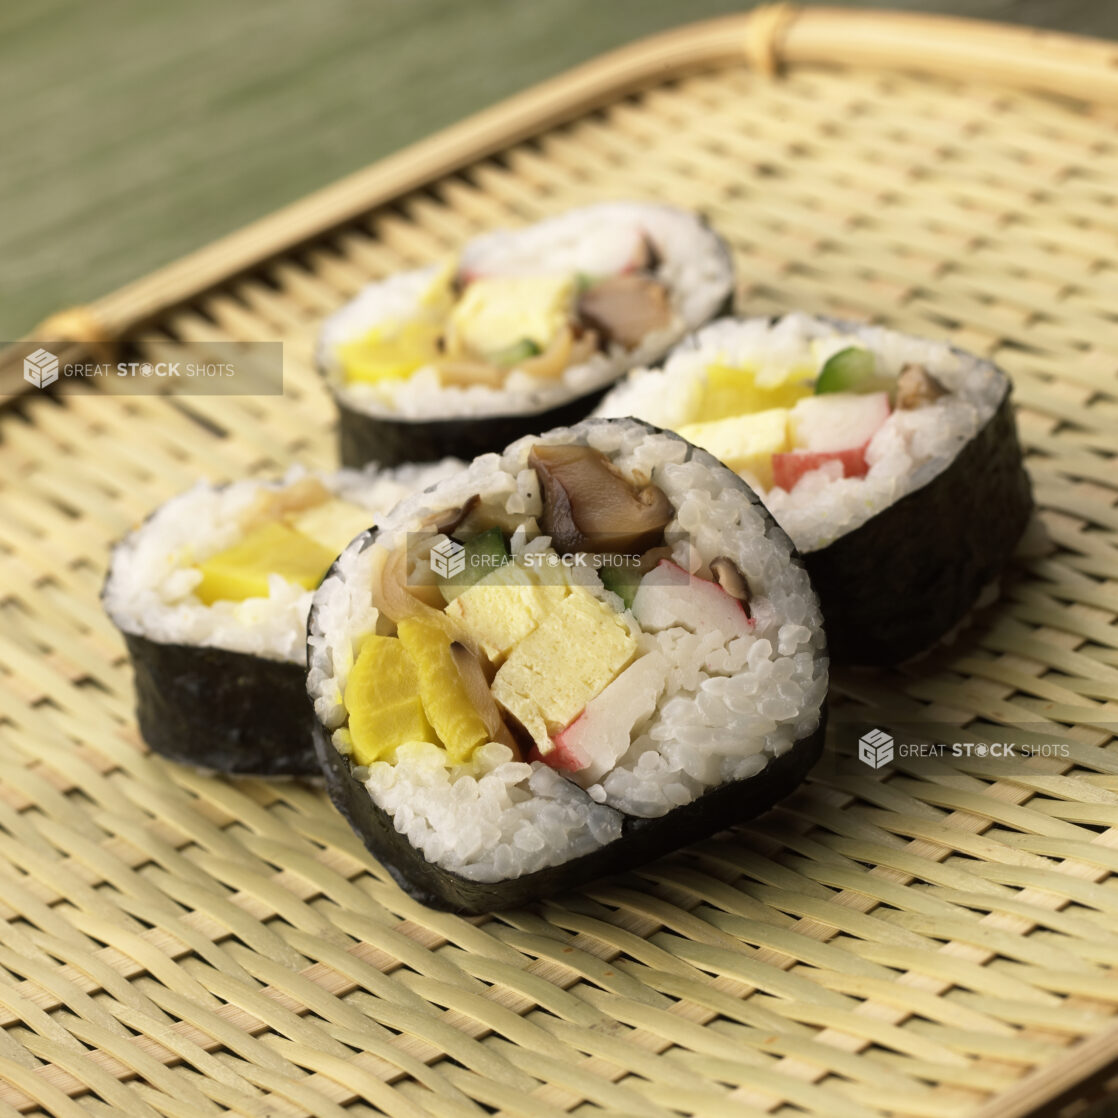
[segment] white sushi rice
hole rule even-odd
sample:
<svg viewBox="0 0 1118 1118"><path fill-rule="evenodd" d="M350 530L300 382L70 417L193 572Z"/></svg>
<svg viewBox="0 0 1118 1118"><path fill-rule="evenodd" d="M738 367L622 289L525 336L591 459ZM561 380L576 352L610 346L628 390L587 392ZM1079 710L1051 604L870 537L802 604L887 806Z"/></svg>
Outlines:
<svg viewBox="0 0 1118 1118"><path fill-rule="evenodd" d="M220 648L295 663L305 662L306 621L313 592L276 574L269 577L269 596L236 601L219 601L207 605L193 592L203 578L198 563L236 543L242 532L241 519L263 491L284 489L304 478L314 477L336 496L368 510L370 524L404 498L464 469L463 462L450 459L428 466L407 466L392 470L344 470L333 473L311 473L296 465L283 478L269 481L247 479L223 486L202 482L165 503L115 547L103 594L105 609L119 629L160 642Z"/></svg>
<svg viewBox="0 0 1118 1118"><path fill-rule="evenodd" d="M662 651L672 665L666 690L652 715L634 729L629 749L602 781L585 790L540 762L517 762L509 749L493 742L477 749L467 764L447 767L445 751L425 743L401 746L395 763L379 762L353 770L377 805L392 817L395 826L430 862L478 882L500 881L568 860L619 838L624 814L658 817L723 782L752 776L818 727L827 684L827 666L817 601L802 566L790 561L790 542L712 456L668 435L652 434L640 423L587 423L520 440L503 454L476 458L467 471L399 505L383 523L375 545L351 544L317 593L309 627L308 689L318 716L342 753L350 751L342 694L365 637L377 630L378 615L369 593L378 557L403 545L431 514L461 505L473 495L525 515L526 525L512 534L511 553L547 549L547 537L528 538L540 508L539 487L527 461L533 445L584 442L608 455L626 475L651 477L678 510L668 530L675 562L692 571L720 554L731 558L748 580L754 625L749 635L726 638L716 632L693 633L679 626L647 632L590 570L579 579L616 609L644 652Z"/></svg>
<svg viewBox="0 0 1118 1118"><path fill-rule="evenodd" d="M732 263L721 241L695 214L664 205L614 202L578 209L520 230L495 232L471 241L462 252L461 269L491 275L560 273L612 274L625 269L641 231L649 233L662 258L657 275L668 287L673 321L665 328L647 335L633 351L616 345L567 370L555 381L545 381L513 369L501 388L442 386L435 368L422 369L406 380L345 384L337 354L338 346L360 339L379 323L413 317L439 269L437 265L396 275L369 285L323 324L318 343L318 360L342 403L355 410L393 418L443 418L542 411L604 386L628 369L656 360L683 336L711 318L733 292Z"/></svg>
<svg viewBox="0 0 1118 1118"><path fill-rule="evenodd" d="M1008 387L1006 375L991 363L941 343L874 326L844 323L797 313L778 319L722 319L712 323L681 344L659 370L636 369L604 398L595 416L633 416L672 430L691 422L710 365L718 363L755 369L758 385L781 383L789 373L807 368L816 372L831 355L853 344L873 351L879 373L895 377L907 363L920 364L950 391L933 404L910 410L894 410L872 439L866 453L868 473L860 478L844 478L836 462L805 474L791 492L778 488L757 492L802 553L821 549L940 474L995 413Z"/></svg>

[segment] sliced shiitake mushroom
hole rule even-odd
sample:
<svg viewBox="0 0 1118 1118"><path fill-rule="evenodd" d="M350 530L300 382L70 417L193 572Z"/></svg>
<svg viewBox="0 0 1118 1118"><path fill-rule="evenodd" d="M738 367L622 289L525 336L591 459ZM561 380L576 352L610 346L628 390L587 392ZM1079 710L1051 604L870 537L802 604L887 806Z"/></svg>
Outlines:
<svg viewBox="0 0 1118 1118"><path fill-rule="evenodd" d="M451 656L468 699L486 727L489 739L507 746L519 760L521 755L519 745L506 725L492 693L481 660L461 642L455 641L450 646Z"/></svg>
<svg viewBox="0 0 1118 1118"><path fill-rule="evenodd" d="M432 528L435 534L451 536L479 505L481 499L479 494L473 494L460 506L440 512L432 524Z"/></svg>
<svg viewBox="0 0 1118 1118"><path fill-rule="evenodd" d="M897 377L895 401L897 409L911 410L933 403L950 391L920 364L906 364Z"/></svg>
<svg viewBox="0 0 1118 1118"><path fill-rule="evenodd" d="M606 343L613 342L632 350L651 332L664 328L671 322L672 314L667 288L657 280L642 272L612 275L588 288L578 299L578 312L580 320L599 334Z"/></svg>
<svg viewBox="0 0 1118 1118"><path fill-rule="evenodd" d="M637 572L642 576L652 570L663 560L672 560L673 551L668 545L662 545L651 548L640 556L636 565Z"/></svg>
<svg viewBox="0 0 1118 1118"><path fill-rule="evenodd" d="M732 597L741 602L747 618L752 616L750 608L751 592L747 581L742 571L728 556L719 556L712 560L709 565L713 577L722 590Z"/></svg>
<svg viewBox="0 0 1118 1118"><path fill-rule="evenodd" d="M652 483L640 487L627 480L600 451L587 446L570 444L556 445L536 444L527 460L540 480L544 507L540 525L543 532L551 537L553 546L559 553L633 553L643 551L662 543L664 530L674 514L674 509L664 492Z"/></svg>
<svg viewBox="0 0 1118 1118"><path fill-rule="evenodd" d="M556 380L562 377L567 369L585 363L597 349L597 335L590 331L576 331L572 325L563 325L546 349L538 355L519 362L516 368L524 374L543 380Z"/></svg>
<svg viewBox="0 0 1118 1118"><path fill-rule="evenodd" d="M510 535L524 520L520 514L510 513L502 507L483 504L480 496L475 494L462 505L435 513L424 521L424 527L430 529L433 534L452 536L460 542L496 526Z"/></svg>
<svg viewBox="0 0 1118 1118"><path fill-rule="evenodd" d="M659 268L663 261L662 255L656 242L651 238L647 232L642 232L640 246L635 260L632 266L633 270L640 271L653 275Z"/></svg>
<svg viewBox="0 0 1118 1118"><path fill-rule="evenodd" d="M459 641L476 654L477 645L452 618L430 601L423 600L432 591L437 592L434 587L409 587L407 577L407 549L402 547L386 554L379 551L373 562L371 585L373 603L381 615L395 624L406 618L414 617L446 633L452 641Z"/></svg>

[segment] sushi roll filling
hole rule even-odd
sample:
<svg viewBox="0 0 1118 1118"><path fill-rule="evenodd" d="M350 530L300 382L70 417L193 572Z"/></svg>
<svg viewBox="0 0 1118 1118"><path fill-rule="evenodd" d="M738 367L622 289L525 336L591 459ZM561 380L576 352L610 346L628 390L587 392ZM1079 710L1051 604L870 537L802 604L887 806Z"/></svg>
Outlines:
<svg viewBox="0 0 1118 1118"><path fill-rule="evenodd" d="M313 592L339 552L399 499L461 468L458 462L449 461L431 466L376 473L349 471L314 476L296 467L278 482L247 480L223 486L201 483L162 506L115 548L104 592L105 607L121 629L161 642L213 647L296 663L304 662L306 618Z"/></svg>
<svg viewBox="0 0 1118 1118"><path fill-rule="evenodd" d="M395 626L396 636L374 635L365 642L344 695L353 755L360 764L394 760L397 747L417 739L441 746L450 763L464 763L478 746L492 740L508 747L516 757L539 760L572 774L591 768L591 757L577 747L575 725L611 700L601 697L631 666L638 677L649 677L633 635L640 625L620 619L623 610L640 610L641 590L662 575L685 586L690 576L666 557L664 533L674 511L664 492L644 479L630 482L600 452L581 444L534 446L527 459L543 494L538 540L547 545L513 561L501 522L473 495L466 516L456 515L455 536L435 535L412 548L411 564L430 564L432 556L453 546L465 564L459 572L412 588L404 574L408 560L403 548L388 555L372 593L382 621ZM724 612L750 620L740 602L749 596L744 574L724 555L712 564L736 588L736 598L724 590L708 569L694 576L705 582ZM596 595L567 575L566 563L601 579L593 586L615 594ZM374 695L393 712L371 716L370 702ZM554 569L559 578L548 579L537 573Z"/></svg>
<svg viewBox="0 0 1118 1118"><path fill-rule="evenodd" d="M602 387L621 372L660 353L691 328L710 318L731 292L730 262L717 238L691 214L664 206L614 203L580 209L519 231L490 233L467 244L460 254L440 265L398 274L369 286L324 324L318 358L342 405L370 415L398 417L513 414L543 410Z"/></svg>
<svg viewBox="0 0 1118 1118"><path fill-rule="evenodd" d="M1009 388L1006 378L995 366L940 344L873 327L860 327L794 314L777 321L728 319L715 322L675 349L661 370L636 372L605 399L597 415L635 415L675 431L712 453L742 477L760 496L803 553L820 550L944 470L964 442L990 420Z"/></svg>
<svg viewBox="0 0 1118 1118"><path fill-rule="evenodd" d="M810 487L841 478L863 478L869 470L867 453L874 437L896 409L909 410L931 406L951 392L922 365L910 362L894 377L880 370L873 350L860 346L846 346L822 361L816 373L809 374L806 366L792 366L778 379L751 365L713 362L706 368L706 382L699 391L693 419L678 426L680 434L722 458L763 494L776 489L792 494L803 480Z"/></svg>
<svg viewBox="0 0 1118 1118"><path fill-rule="evenodd" d="M622 449L590 429L588 438L524 439L507 453L503 470L491 454L474 465L479 486L448 507L402 507L366 549L351 545L320 590L310 628L310 690L335 748L348 757L354 776L426 857L478 881L498 880L599 847L619 836L625 815L655 817L696 798L709 786L755 773L818 725L826 674L815 603L801 569L774 570L779 543L765 539L765 519L742 489L710 485L708 464L686 461L690 448L671 436L656 436L668 475L634 444ZM702 475L702 504L716 506L723 522L762 529L744 555L717 552L682 525L697 515L690 493ZM486 842L451 842L451 824L469 805L496 814ZM342 621L340 633L324 631L346 602L364 617ZM742 723L738 708L754 712Z"/></svg>
<svg viewBox="0 0 1118 1118"><path fill-rule="evenodd" d="M261 489L239 520L240 537L232 545L188 565L199 577L193 593L203 604L270 597L270 581L274 576L287 584L307 590L315 588L339 551L356 535L368 527L369 511L332 493L318 478L305 478L281 489Z"/></svg>
<svg viewBox="0 0 1118 1118"><path fill-rule="evenodd" d="M606 353L615 345L626 351L636 349L647 335L671 326L674 318L668 287L656 274L661 258L648 232L635 228L632 255L620 271L602 275L568 270L487 274L470 271L456 258L441 266L410 317L380 321L363 336L337 347L345 383L376 385L386 381L404 381L427 369L440 386L501 388L512 370L541 382L554 381L570 366L584 363L596 352Z"/></svg>

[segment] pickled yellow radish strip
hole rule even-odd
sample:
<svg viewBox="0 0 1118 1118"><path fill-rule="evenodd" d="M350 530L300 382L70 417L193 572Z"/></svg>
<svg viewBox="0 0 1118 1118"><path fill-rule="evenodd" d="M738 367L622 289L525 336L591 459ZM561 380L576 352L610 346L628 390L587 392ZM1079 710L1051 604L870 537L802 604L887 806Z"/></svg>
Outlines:
<svg viewBox="0 0 1118 1118"><path fill-rule="evenodd" d="M370 635L365 641L346 683L344 702L349 718L349 729L353 749L352 758L358 764L369 765L377 761L394 761L396 748L408 742L438 742L424 713L419 691L419 676L414 661L398 638Z"/></svg>
<svg viewBox="0 0 1118 1118"><path fill-rule="evenodd" d="M387 380L406 379L423 367L431 364L442 356L439 344L443 326L438 322L415 320L381 324L372 328L363 338L339 346L337 353L347 382L377 383Z"/></svg>
<svg viewBox="0 0 1118 1118"><path fill-rule="evenodd" d="M199 566L203 576L201 582L195 589L195 594L208 605L220 600L238 601L254 597L268 597L268 575L277 574L286 580L312 590L316 586L335 558L335 552L279 521L272 521L250 531L237 544L204 560Z"/></svg>
<svg viewBox="0 0 1118 1118"><path fill-rule="evenodd" d="M707 422L779 407L791 407L800 399L812 394L813 388L810 378L792 376L776 384L759 384L755 370L714 363L708 367L693 422Z"/></svg>
<svg viewBox="0 0 1118 1118"><path fill-rule="evenodd" d="M424 712L447 752L449 762L456 764L467 761L476 747L488 741L490 736L485 723L469 699L451 652L451 639L443 630L408 617L398 623L399 640L415 662Z"/></svg>

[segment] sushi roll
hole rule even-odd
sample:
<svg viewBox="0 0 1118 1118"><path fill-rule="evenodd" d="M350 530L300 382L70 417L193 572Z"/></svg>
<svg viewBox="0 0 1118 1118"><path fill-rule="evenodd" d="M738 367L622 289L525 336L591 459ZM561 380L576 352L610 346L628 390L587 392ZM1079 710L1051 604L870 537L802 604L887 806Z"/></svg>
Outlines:
<svg viewBox="0 0 1118 1118"><path fill-rule="evenodd" d="M927 649L960 625L994 584L1029 522L1033 502L1016 430L1008 376L992 363L944 344L875 327L794 314L778 319L718 320L677 346L659 371L637 370L605 397L598 415L633 415L673 430L715 454L751 485L803 554L822 605L833 662L877 666L896 664Z"/></svg>
<svg viewBox="0 0 1118 1118"><path fill-rule="evenodd" d="M685 334L729 309L733 288L732 262L726 244L693 213L659 204L609 203L578 209L520 230L491 232L468 243L455 259L374 282L323 323L316 357L339 408L340 457L345 466L436 460L449 455L467 459L487 451L497 451L522 435L584 418L609 385L626 370L658 359Z"/></svg>
<svg viewBox="0 0 1118 1118"><path fill-rule="evenodd" d="M410 894L432 906L473 913L514 906L638 864L763 811L801 782L821 749L828 664L817 599L789 541L745 484L715 459L676 436L629 419L585 422L518 440L502 454L482 455L468 470L405 502L344 551L316 593L308 625L308 691L315 705L315 745L334 801L365 843Z"/></svg>
<svg viewBox="0 0 1118 1118"><path fill-rule="evenodd" d="M394 471L311 474L296 468L276 481L244 480L223 486L200 483L161 506L114 547L102 595L103 606L123 635L134 670L138 721L142 737L153 750L176 761L219 771L268 775L317 775L304 682L306 620L314 587L345 545L400 499L465 467L461 462L448 462Z"/></svg>

